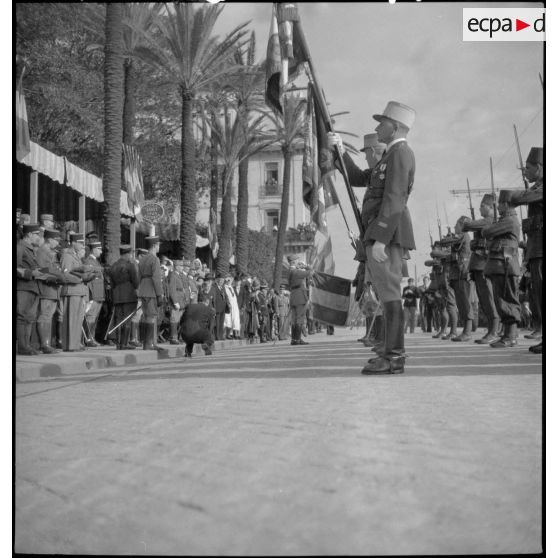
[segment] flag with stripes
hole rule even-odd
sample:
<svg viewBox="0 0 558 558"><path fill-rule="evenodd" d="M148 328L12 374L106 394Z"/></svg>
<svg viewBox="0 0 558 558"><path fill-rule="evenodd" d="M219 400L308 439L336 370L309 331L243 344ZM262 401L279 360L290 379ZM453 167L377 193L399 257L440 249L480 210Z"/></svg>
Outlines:
<svg viewBox="0 0 558 558"><path fill-rule="evenodd" d="M16 90L15 103L16 101L16 157L19 162L26 157L30 152L30 140L29 129L26 105L22 87L18 87Z"/></svg>
<svg viewBox="0 0 558 558"><path fill-rule="evenodd" d="M123 144L123 169L124 183L128 196L128 204L129 208L135 215L138 220L141 220L141 207L144 201L144 195L142 171L142 164L137 149L127 144Z"/></svg>
<svg viewBox="0 0 558 558"><path fill-rule="evenodd" d="M311 311L313 319L331 325L343 326L346 325L349 313L351 294L351 281L343 278L320 272L315 272L313 276L313 284L310 290Z"/></svg>
<svg viewBox="0 0 558 558"><path fill-rule="evenodd" d="M305 141L303 161L303 200L310 211L311 221L316 227L313 247L308 261L313 269L319 271L327 273L334 273L335 269L331 238L328 231L326 215L326 209L338 203L334 188L333 179L335 168L332 155L327 146L327 137L325 124L317 112L313 98L311 86L309 84L307 100L307 108L305 128Z"/></svg>
<svg viewBox="0 0 558 558"><path fill-rule="evenodd" d="M292 23L298 20L297 8L295 4L274 3L272 9L272 16L267 49L266 66L266 76L265 99L267 105L282 115L281 96L283 92L281 82L282 59L288 59L288 74L287 83L294 81L301 71L306 60L301 43L298 27Z"/></svg>
<svg viewBox="0 0 558 558"><path fill-rule="evenodd" d="M217 231L217 218L215 210L211 208L208 230L208 237L210 245L212 256L215 260L217 257L219 249L219 245Z"/></svg>

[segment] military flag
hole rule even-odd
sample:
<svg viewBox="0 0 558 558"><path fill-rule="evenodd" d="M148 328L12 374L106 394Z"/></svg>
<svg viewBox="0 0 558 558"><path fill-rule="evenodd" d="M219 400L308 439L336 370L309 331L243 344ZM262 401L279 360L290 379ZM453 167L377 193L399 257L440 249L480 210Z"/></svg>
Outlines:
<svg viewBox="0 0 558 558"><path fill-rule="evenodd" d="M350 280L319 272L315 272L313 276L313 285L310 290L311 311L313 319L330 325L345 326L349 315L351 295L351 282Z"/></svg>
<svg viewBox="0 0 558 558"><path fill-rule="evenodd" d="M281 75L283 59L288 59L288 74L287 83L294 81L301 71L306 60L301 44L298 26L292 24L298 20L298 15L296 5L287 3L273 3L272 16L267 50L266 67L266 78L265 99L268 106L282 115L281 97L282 93Z"/></svg>
<svg viewBox="0 0 558 558"><path fill-rule="evenodd" d="M15 95L16 109L16 157L20 162L30 151L30 139L28 121L25 98L24 99L23 89L20 82L19 86L16 89Z"/></svg>
<svg viewBox="0 0 558 558"><path fill-rule="evenodd" d="M123 144L123 169L124 183L128 196L128 204L129 208L135 215L137 220L141 220L141 207L144 202L144 194L142 172L142 164L137 149L129 145Z"/></svg>
<svg viewBox="0 0 558 558"><path fill-rule="evenodd" d="M210 216L208 228L208 237L210 244L211 251L213 259L217 258L218 253L219 249L219 245L217 231L217 218L215 210L211 208L210 212Z"/></svg>
<svg viewBox="0 0 558 558"><path fill-rule="evenodd" d="M305 204L310 210L311 220L316 229L313 248L309 260L313 269L327 273L334 273L335 267L333 256L331 239L329 235L326 217L326 209L338 203L333 181L335 168L331 152L327 147L327 136L324 123L315 106L310 85L308 90L305 132L305 146L303 160L303 199Z"/></svg>

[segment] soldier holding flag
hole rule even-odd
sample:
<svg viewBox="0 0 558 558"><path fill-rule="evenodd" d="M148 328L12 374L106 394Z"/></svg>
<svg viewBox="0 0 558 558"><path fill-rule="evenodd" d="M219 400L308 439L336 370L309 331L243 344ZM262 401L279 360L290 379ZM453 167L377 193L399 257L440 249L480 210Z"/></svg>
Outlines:
<svg viewBox="0 0 558 558"><path fill-rule="evenodd" d="M367 187L362 210L362 220L365 230L363 238L365 244L367 273L376 288L384 308L385 336L384 348L379 349L378 358L372 359L362 370L362 374L392 374L404 372L405 354L404 348L403 311L400 298L400 285L402 277L403 261L409 258L409 250L415 249L415 245L411 220L406 204L414 183L415 165L414 153L408 145L406 139L415 119L415 109L391 100L382 114L372 116L380 123L376 128L378 141L387 145L386 152L371 172L360 170L346 152L343 157L351 185ZM328 147L343 149L342 140L338 134L328 133Z"/></svg>

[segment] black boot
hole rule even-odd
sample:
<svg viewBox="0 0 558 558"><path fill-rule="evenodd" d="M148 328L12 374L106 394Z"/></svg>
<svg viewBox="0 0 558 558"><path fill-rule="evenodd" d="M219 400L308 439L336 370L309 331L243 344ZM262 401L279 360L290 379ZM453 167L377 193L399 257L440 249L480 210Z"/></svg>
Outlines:
<svg viewBox="0 0 558 558"><path fill-rule="evenodd" d="M143 341L143 350L151 350L153 345L153 328L151 323L142 322L140 325L140 336Z"/></svg>
<svg viewBox="0 0 558 558"><path fill-rule="evenodd" d="M135 350L136 346L131 344L129 340L130 336L130 331L131 327L130 323L126 323L121 326L120 347L118 347L122 350Z"/></svg>
<svg viewBox="0 0 558 558"><path fill-rule="evenodd" d="M302 326L300 325L297 326L297 344L300 345L308 345L309 343L303 340L302 337Z"/></svg>
<svg viewBox="0 0 558 558"><path fill-rule="evenodd" d="M296 325L292 325L291 328L291 345L298 345L297 332L297 327Z"/></svg>
<svg viewBox="0 0 558 558"><path fill-rule="evenodd" d="M131 338L129 342L129 344L134 346L135 347L139 347L143 344L139 342L138 335L139 323L137 322L132 322L131 325Z"/></svg>
<svg viewBox="0 0 558 558"><path fill-rule="evenodd" d="M31 327L33 326L30 324L20 323L16 323L16 334L18 345L18 354L23 355L27 355L31 356L40 354L36 351L30 346Z"/></svg>
<svg viewBox="0 0 558 558"><path fill-rule="evenodd" d="M400 300L390 301L384 304L385 336L385 345L381 355L367 364L360 373L367 375L380 374L398 374L404 372L405 357L404 342L403 319L404 321L403 311Z"/></svg>

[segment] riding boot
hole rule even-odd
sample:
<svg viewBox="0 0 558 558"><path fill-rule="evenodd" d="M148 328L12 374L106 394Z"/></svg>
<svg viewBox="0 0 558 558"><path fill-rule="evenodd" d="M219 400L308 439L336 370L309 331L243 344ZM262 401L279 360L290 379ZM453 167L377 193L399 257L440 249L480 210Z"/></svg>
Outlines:
<svg viewBox="0 0 558 558"><path fill-rule="evenodd" d="M299 336L298 329L297 330L298 326L296 325L292 325L291 328L291 345L297 345L299 344L297 336Z"/></svg>
<svg viewBox="0 0 558 558"><path fill-rule="evenodd" d="M384 306L385 334L385 343L384 348L378 358L370 359L366 366L362 369L361 373L366 375L379 374L396 374L404 372L405 357L404 340L404 316L400 301L392 301L386 302Z"/></svg>
<svg viewBox="0 0 558 558"><path fill-rule="evenodd" d="M176 323L171 322L169 325L170 330L170 334L169 343L172 345L176 345L180 344L177 338L177 334L178 324Z"/></svg>
<svg viewBox="0 0 558 558"><path fill-rule="evenodd" d="M131 338L129 344L135 346L133 347L138 347L142 346L138 339L138 335L139 323L137 322L132 322L131 325Z"/></svg>
<svg viewBox="0 0 558 558"><path fill-rule="evenodd" d="M134 350L136 349L135 345L132 345L129 340L130 338L130 332L131 324L128 322L121 326L120 341L120 350Z"/></svg>
<svg viewBox="0 0 558 558"><path fill-rule="evenodd" d="M31 324L21 323L16 323L16 334L18 345L18 354L23 355L38 355L39 353L33 349L30 345L31 328Z"/></svg>
<svg viewBox="0 0 558 558"><path fill-rule="evenodd" d="M89 320L86 318L85 320L86 324L85 331L88 337L85 344L88 347L98 347L99 345L95 340L96 320Z"/></svg>
<svg viewBox="0 0 558 558"><path fill-rule="evenodd" d="M58 353L59 351L51 346L51 328L50 323L39 322L41 323L37 323L37 328L40 344L40 349L43 353L47 354Z"/></svg>
<svg viewBox="0 0 558 558"><path fill-rule="evenodd" d="M140 336L143 342L143 350L151 350L153 344L152 333L153 329L151 323L141 322L140 325Z"/></svg>
<svg viewBox="0 0 558 558"><path fill-rule="evenodd" d="M300 325L297 326L297 344L300 345L308 345L309 343L303 340L302 337L302 326Z"/></svg>

